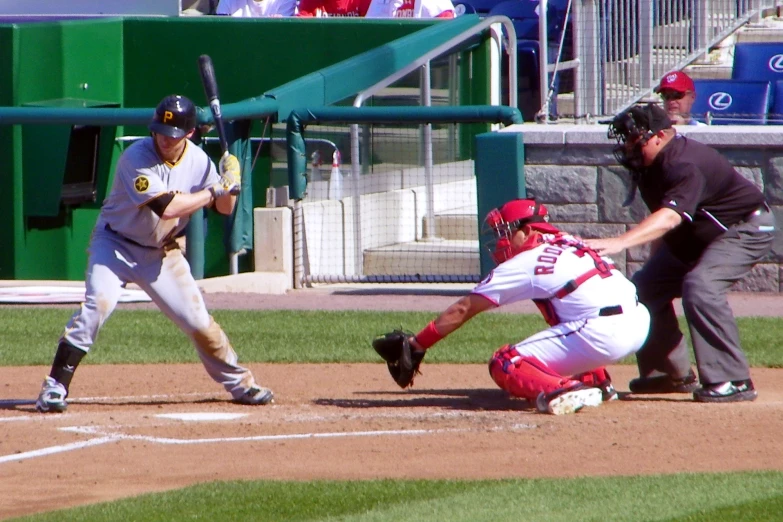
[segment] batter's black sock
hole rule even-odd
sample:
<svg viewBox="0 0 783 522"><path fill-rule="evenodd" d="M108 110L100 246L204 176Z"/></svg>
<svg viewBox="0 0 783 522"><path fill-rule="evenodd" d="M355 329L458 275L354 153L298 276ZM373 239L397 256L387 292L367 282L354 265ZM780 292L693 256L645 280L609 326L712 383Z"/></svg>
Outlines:
<svg viewBox="0 0 783 522"><path fill-rule="evenodd" d="M74 373L82 358L86 355L85 351L75 347L63 340L59 343L51 369L50 376L64 386L67 392Z"/></svg>

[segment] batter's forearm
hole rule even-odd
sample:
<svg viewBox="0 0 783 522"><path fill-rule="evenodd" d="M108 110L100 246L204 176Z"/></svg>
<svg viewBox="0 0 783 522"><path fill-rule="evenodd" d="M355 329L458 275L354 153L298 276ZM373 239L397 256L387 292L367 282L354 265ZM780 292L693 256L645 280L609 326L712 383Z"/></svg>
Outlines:
<svg viewBox="0 0 783 522"><path fill-rule="evenodd" d="M219 197L215 200L215 209L220 213L224 215L230 215L233 211L236 203L237 197L231 194L227 194Z"/></svg>
<svg viewBox="0 0 783 522"><path fill-rule="evenodd" d="M210 190L203 190L189 194L176 194L164 211L161 217L164 219L171 219L189 216L197 210L210 204L213 198Z"/></svg>

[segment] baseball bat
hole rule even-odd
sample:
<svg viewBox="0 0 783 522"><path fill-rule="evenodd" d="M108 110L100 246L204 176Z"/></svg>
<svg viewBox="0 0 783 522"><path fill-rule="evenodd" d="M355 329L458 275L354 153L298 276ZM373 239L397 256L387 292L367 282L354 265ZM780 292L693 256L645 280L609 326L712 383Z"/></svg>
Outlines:
<svg viewBox="0 0 783 522"><path fill-rule="evenodd" d="M225 154L228 150L227 142L224 123L222 115L217 82L211 57L205 54L199 57L199 66L201 78L205 93L216 127L220 143L222 153Z"/></svg>

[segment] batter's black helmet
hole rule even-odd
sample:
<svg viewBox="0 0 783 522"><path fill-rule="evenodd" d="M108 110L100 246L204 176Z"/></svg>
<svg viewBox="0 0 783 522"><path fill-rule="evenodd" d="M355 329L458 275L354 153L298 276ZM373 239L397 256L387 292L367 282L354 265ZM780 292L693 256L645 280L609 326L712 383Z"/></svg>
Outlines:
<svg viewBox="0 0 783 522"><path fill-rule="evenodd" d="M196 127L196 110L194 104L186 97L179 95L171 95L162 99L156 108L154 115L153 120L148 127L150 131L170 137L175 138L181 138Z"/></svg>

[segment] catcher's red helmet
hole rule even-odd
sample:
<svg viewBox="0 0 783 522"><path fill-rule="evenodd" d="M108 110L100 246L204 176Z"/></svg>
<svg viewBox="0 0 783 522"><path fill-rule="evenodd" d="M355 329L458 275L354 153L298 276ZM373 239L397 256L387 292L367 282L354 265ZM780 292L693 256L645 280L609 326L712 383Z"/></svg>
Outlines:
<svg viewBox="0 0 783 522"><path fill-rule="evenodd" d="M556 234L560 232L557 228L549 223L549 215L545 206L531 199L516 199L506 203L502 206L489 212L485 220L485 224L492 232L494 238L488 245L493 258L497 264L504 262L522 250L513 251L511 239L514 232L527 225L534 230L545 233Z"/></svg>

